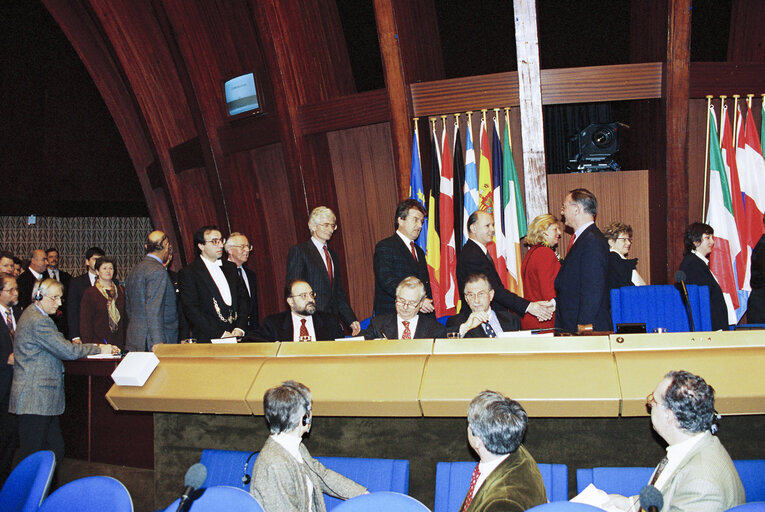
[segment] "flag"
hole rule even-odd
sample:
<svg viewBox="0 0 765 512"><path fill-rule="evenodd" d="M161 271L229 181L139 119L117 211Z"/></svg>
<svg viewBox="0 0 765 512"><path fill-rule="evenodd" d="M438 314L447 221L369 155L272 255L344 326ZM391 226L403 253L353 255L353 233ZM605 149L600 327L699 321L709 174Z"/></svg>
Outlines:
<svg viewBox="0 0 765 512"><path fill-rule="evenodd" d="M746 243L748 247L753 248L763 233L763 225L762 220L765 207L765 161L763 157L759 139L750 108L747 108L746 124L744 129L739 128L736 152L736 158L739 175L741 190L744 198L745 222L747 226Z"/></svg>
<svg viewBox="0 0 765 512"><path fill-rule="evenodd" d="M723 292L728 310L729 324L736 324L738 320L735 309L739 307L737 286L734 276L733 267L736 257L740 250L739 236L734 217L729 182L720 149L716 118L714 107L710 107L708 113L708 121L710 129L709 159L710 163L709 180L709 203L706 222L715 230L715 244L709 257L710 263L710 269L716 278Z"/></svg>
<svg viewBox="0 0 765 512"><path fill-rule="evenodd" d="M479 201L478 209L493 214L493 193L490 149L486 125L485 116L482 119L480 127L480 156L478 168L478 179Z"/></svg>
<svg viewBox="0 0 765 512"><path fill-rule="evenodd" d="M526 217L519 180L512 153L509 126L510 120L506 110L503 150L503 194L501 204L507 249L505 255L508 272L508 289L521 297L523 293L523 284L521 278L521 246L520 239L527 235Z"/></svg>
<svg viewBox="0 0 765 512"><path fill-rule="evenodd" d="M435 123L433 123L432 144L431 182L428 205L428 215L426 261L430 279L432 297L437 317L443 316L444 306L441 288L441 258L440 253L441 245L438 232L439 224L440 175L441 159L438 153L438 143L435 128Z"/></svg>
<svg viewBox="0 0 765 512"><path fill-rule="evenodd" d="M418 201L426 208L426 201L423 184L418 138L418 132L415 124L412 147L412 155L410 177L409 197ZM426 249L427 217L424 221L422 230L418 239L415 243L424 250Z"/></svg>
<svg viewBox="0 0 765 512"><path fill-rule="evenodd" d="M495 114L493 126L493 136L491 150L491 156L492 186L493 184L492 202L497 208L493 217L495 230L495 266L503 285L507 289L507 275L508 275L505 255L506 249L505 245L506 241L503 226L503 218L500 212L502 201L502 190L504 184L502 180L502 152L501 143L499 137L498 120Z"/></svg>
<svg viewBox="0 0 765 512"><path fill-rule="evenodd" d="M441 141L442 149L440 185L439 218L439 234L441 246L440 284L443 297L443 312L435 311L438 317L455 314L457 293L456 270L456 253L454 227L454 211L453 196L454 192L453 173L453 161L447 137L446 123L444 122Z"/></svg>
<svg viewBox="0 0 765 512"><path fill-rule="evenodd" d="M468 239L467 221L469 216L478 209L479 200L478 179L475 157L475 153L472 140L472 128L469 115L468 117L467 130L465 166L464 204L463 217L463 237L462 246Z"/></svg>
<svg viewBox="0 0 765 512"><path fill-rule="evenodd" d="M454 194L453 198L454 208L454 227L456 250L456 254L459 255L463 242L464 202L463 194L465 179L465 168L458 122L455 119L455 126L453 150L453 166Z"/></svg>

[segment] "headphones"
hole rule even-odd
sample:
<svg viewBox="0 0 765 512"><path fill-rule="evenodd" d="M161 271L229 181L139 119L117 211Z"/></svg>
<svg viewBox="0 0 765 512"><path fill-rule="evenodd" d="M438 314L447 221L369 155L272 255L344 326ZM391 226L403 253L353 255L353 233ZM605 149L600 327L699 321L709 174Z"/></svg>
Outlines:
<svg viewBox="0 0 765 512"><path fill-rule="evenodd" d="M33 296L33 300L36 301L40 301L42 300L44 296L41 288L42 280L41 280L36 283L36 285Z"/></svg>
<svg viewBox="0 0 765 512"><path fill-rule="evenodd" d="M283 383L284 387L291 389L301 396L304 402L304 406L306 413L302 418L301 422L303 426L307 426L311 424L312 418L311 407L311 403L303 392L297 387L291 384Z"/></svg>
<svg viewBox="0 0 765 512"><path fill-rule="evenodd" d="M247 457L243 470L243 475L241 479L243 485L247 485L250 484L251 480L251 475L247 473L248 469L249 463L253 456L254 456L259 452L255 451L257 452L253 452Z"/></svg>

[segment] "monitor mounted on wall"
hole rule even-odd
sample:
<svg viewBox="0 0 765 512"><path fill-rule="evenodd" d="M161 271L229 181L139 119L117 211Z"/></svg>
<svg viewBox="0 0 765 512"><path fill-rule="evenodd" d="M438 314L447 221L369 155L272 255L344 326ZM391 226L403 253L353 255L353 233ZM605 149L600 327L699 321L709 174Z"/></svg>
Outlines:
<svg viewBox="0 0 765 512"><path fill-rule="evenodd" d="M227 111L230 117L238 117L250 114L262 112L258 94L255 76L253 72L244 74L239 75L224 82L224 88Z"/></svg>

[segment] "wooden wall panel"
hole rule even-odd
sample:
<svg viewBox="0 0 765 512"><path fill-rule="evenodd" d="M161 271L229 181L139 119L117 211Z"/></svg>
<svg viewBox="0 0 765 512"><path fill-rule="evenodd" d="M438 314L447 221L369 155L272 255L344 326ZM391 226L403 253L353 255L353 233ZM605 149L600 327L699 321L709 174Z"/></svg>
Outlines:
<svg viewBox="0 0 765 512"><path fill-rule="evenodd" d="M631 225L633 229L633 243L630 257L639 257L638 271L648 284L652 284L650 273L651 253L649 222L649 171L623 171L619 172L591 173L577 173L548 175L548 199L551 211L559 218L563 201L570 190L577 188L587 188L598 198L598 215L595 222L602 232L609 223L616 221ZM559 254L564 257L571 233L564 233L559 246Z"/></svg>
<svg viewBox="0 0 765 512"><path fill-rule="evenodd" d="M733 62L756 61L765 61L765 31L763 31L763 22L765 18L765 3L760 0L732 0L727 60Z"/></svg>
<svg viewBox="0 0 765 512"><path fill-rule="evenodd" d="M705 222L702 214L704 191L704 177L706 133L707 105L706 99L691 99L689 103L688 134L688 160L689 164L688 181L688 214L689 222ZM683 233L670 233L670 241L673 237L677 240ZM716 110L719 116L719 99L715 103ZM708 181L706 187L708 188Z"/></svg>
<svg viewBox="0 0 765 512"><path fill-rule="evenodd" d="M327 134L334 172L334 178L338 200L339 231L343 231L345 244L345 273L350 301L358 318L362 319L371 316L373 306L374 290L373 255L376 243L394 232L395 209L400 199L396 188L394 160L389 124L384 123L375 125L334 132Z"/></svg>

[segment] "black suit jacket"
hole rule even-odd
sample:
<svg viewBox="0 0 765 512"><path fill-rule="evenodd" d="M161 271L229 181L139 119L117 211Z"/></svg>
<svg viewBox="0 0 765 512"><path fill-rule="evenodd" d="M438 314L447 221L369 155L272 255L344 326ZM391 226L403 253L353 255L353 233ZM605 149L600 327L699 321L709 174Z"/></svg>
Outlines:
<svg viewBox="0 0 765 512"><path fill-rule="evenodd" d="M728 330L729 328L727 309L722 291L717 281L709 268L699 257L692 253L690 253L685 256L678 269L686 273L686 284L693 284L697 285L708 286L710 301L712 330L717 330L721 329Z"/></svg>
<svg viewBox="0 0 765 512"><path fill-rule="evenodd" d="M69 339L80 338L79 322L80 318L80 304L84 293L87 288L91 286L89 275L86 273L71 280L69 289L67 293L66 305L66 309L68 332Z"/></svg>
<svg viewBox="0 0 765 512"><path fill-rule="evenodd" d="M29 269L17 277L17 284L19 293L18 306L23 310L32 303L32 296L31 298L33 287L37 280ZM48 277L47 272L43 275L43 279Z"/></svg>
<svg viewBox="0 0 765 512"><path fill-rule="evenodd" d="M280 313L274 314L266 317L257 332L257 338L261 341L295 341L293 338L294 332L292 320L291 311L285 311ZM328 313L317 311L312 316L313 320L314 330L318 341L327 341L334 340L343 336L337 317Z"/></svg>
<svg viewBox="0 0 765 512"><path fill-rule="evenodd" d="M8 358L13 351L13 342L3 313L0 313L0 402L7 405L11 387L13 375L13 365L7 365ZM14 317L17 322L21 314L21 308L16 306L11 308ZM7 410L3 412L7 413Z"/></svg>
<svg viewBox="0 0 765 512"><path fill-rule="evenodd" d="M221 268L230 288L232 299L231 307L226 305L211 275L199 255L192 263L179 271L178 275L183 311L190 326L192 336L197 338L198 342L209 342L213 338L219 338L224 332L239 328L246 332L247 328L249 302L246 289L237 274L235 264L224 260ZM227 320L231 315L232 321Z"/></svg>
<svg viewBox="0 0 765 512"><path fill-rule="evenodd" d="M345 325L349 325L357 320L342 284L342 276L338 258L336 252L329 247L329 251L333 264L333 281L330 287L329 277L324 261L324 254L320 253L312 241L308 241L291 247L288 254L286 282L296 279L302 279L309 283L316 294L316 306L318 310L340 316Z"/></svg>
<svg viewBox="0 0 765 512"><path fill-rule="evenodd" d="M374 315L395 313L395 289L404 278L414 276L421 280L425 286L426 297L432 299L432 293L430 285L427 265L424 251L415 244L417 256L417 262L412 256L410 247L406 245L398 234L394 233L391 237L379 241L375 248L373 264L374 268L375 282Z"/></svg>
<svg viewBox="0 0 765 512"><path fill-rule="evenodd" d="M68 273L58 268L59 280L64 286L67 290L69 286L73 277ZM49 270L47 268L45 272L46 278L50 276Z"/></svg>
<svg viewBox="0 0 765 512"><path fill-rule="evenodd" d="M520 315L524 315L531 302L505 289L493 263L487 254L472 239L468 239L462 249L457 261L456 273L460 295L464 303L463 291L466 280L472 274L482 274L486 275L495 293L492 303L492 309L499 309L500 305Z"/></svg>
<svg viewBox="0 0 765 512"><path fill-rule="evenodd" d="M501 310L494 310L502 327L503 331L519 331L521 327L520 318L513 313ZM458 332L460 325L466 321L472 312L468 306L464 306L459 314L450 317L446 323L447 332ZM487 338L486 334L482 326L480 325L466 332L464 338Z"/></svg>
<svg viewBox="0 0 765 512"><path fill-rule="evenodd" d="M247 328L244 330L249 333L254 332L259 326L259 316L257 290L257 277L254 271L245 266L241 267L246 276L249 286L249 293L246 285L243 284L244 291L248 294L248 317Z"/></svg>
<svg viewBox="0 0 765 512"><path fill-rule="evenodd" d="M377 315L372 318L369 327L361 333L366 339L377 339L381 338L394 339L401 339L398 332L397 317L396 313L391 314ZM427 315L419 314L419 318L413 339L421 339L444 338L446 335L446 328L431 315Z"/></svg>
<svg viewBox="0 0 765 512"><path fill-rule="evenodd" d="M555 280L556 300L555 326L576 333L578 324L592 324L595 331L613 331L610 313L610 298L607 280L609 247L605 238L596 225L592 224L583 231L568 253Z"/></svg>

